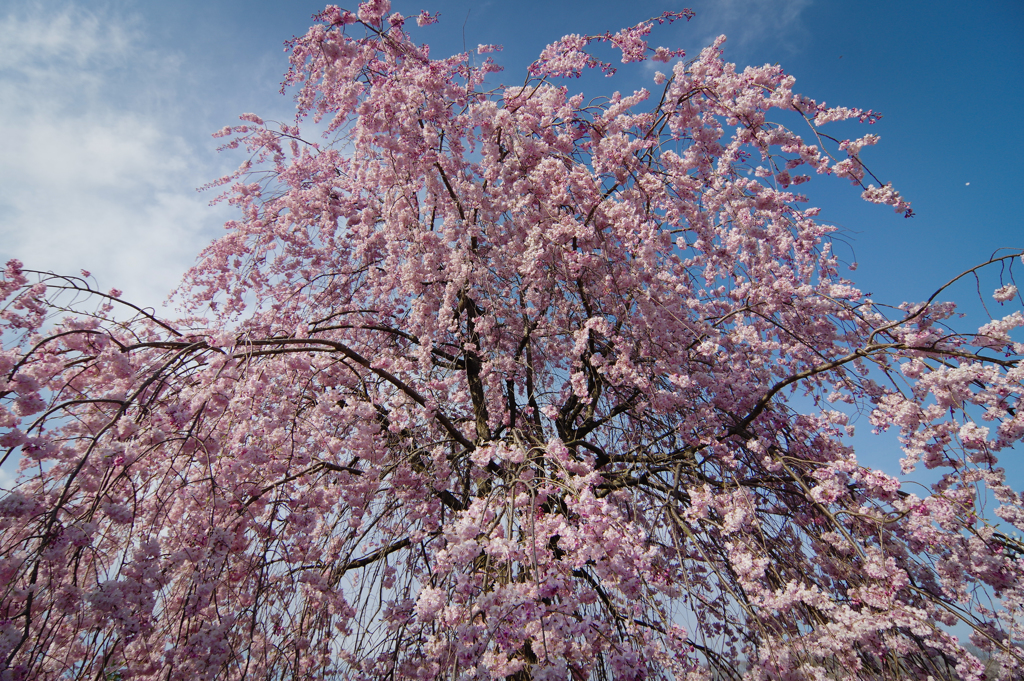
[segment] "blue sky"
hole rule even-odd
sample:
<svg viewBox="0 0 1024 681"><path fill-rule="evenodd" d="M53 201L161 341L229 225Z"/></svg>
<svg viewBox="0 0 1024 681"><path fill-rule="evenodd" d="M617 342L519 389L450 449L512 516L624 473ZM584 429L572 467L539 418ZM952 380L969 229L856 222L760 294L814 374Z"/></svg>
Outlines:
<svg viewBox="0 0 1024 681"><path fill-rule="evenodd" d="M411 16L423 9L441 12L441 23L415 32L416 40L431 43L434 55L445 55L484 43L502 43L503 83L520 82L525 68L546 45L565 34L613 31L665 11L691 7L697 14L693 21L656 29L652 42L696 54L718 34L727 34L726 58L741 65L778 62L797 79L797 91L832 104L874 109L885 117L870 130L883 140L863 156L877 176L892 183L913 203L917 216L909 221L882 207L863 203L854 189L839 180L811 182L824 219L846 230L838 253L860 267L851 277L880 301L923 300L938 285L1002 247L1024 247L1024 225L1019 214L1023 174L1017 157L1024 148L1024 3L1016 1L982 3L803 0L635 0L631 2L415 0L394 2L394 9ZM208 207L212 195L195 189L237 166L241 157L218 153L211 133L250 111L280 121L292 117L291 99L277 93L286 62L282 41L304 32L323 5L305 0L282 2L219 0L47 2L0 0L0 124L5 133L0 159L0 259L19 257L31 268L69 272L90 269L104 288L116 286L137 302L158 306L202 248L232 215L228 206ZM650 73L641 68L612 80L593 78L582 83L595 95L649 85ZM956 296L971 297L970 287ZM834 134L857 134L840 128Z"/></svg>

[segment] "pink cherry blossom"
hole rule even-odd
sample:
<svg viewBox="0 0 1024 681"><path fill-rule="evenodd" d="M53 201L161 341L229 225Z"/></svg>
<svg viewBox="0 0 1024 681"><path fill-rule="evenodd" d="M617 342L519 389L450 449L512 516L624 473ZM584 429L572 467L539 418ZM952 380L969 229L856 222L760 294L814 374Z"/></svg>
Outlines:
<svg viewBox="0 0 1024 681"><path fill-rule="evenodd" d="M1012 284L1007 284L997 289L993 294L993 298L999 302L1007 302L1013 299L1017 295L1018 291L1017 287Z"/></svg>
<svg viewBox="0 0 1024 681"><path fill-rule="evenodd" d="M614 33L567 36L546 48L517 86L495 86L496 63L459 54L439 59L409 33L438 19L423 11L412 24L382 0L371 0L350 11L328 6L305 36L293 40L285 86L296 92L297 118L282 125L251 114L216 134L247 157L238 171L213 183L238 213L180 284L178 318L162 318L78 277L36 272L12 259L0 279L0 458L20 464L17 484L0 497L0 680L59 679L832 679L1015 679L1024 667L1024 502L999 465L1024 440L1024 320L1013 276L1024 253L1006 251L960 277L993 283L1001 315L964 330L947 286L923 303L877 303L840 275L831 227L796 189L808 181L852 183L866 200L912 215L907 199L864 164L876 134L842 141L823 132L832 122L875 123L875 112L822 104L793 90L797 81L779 66L738 67L724 59L724 35L689 62L678 49L649 46L651 32L692 12L670 12ZM592 99L564 86L588 68L615 71L590 51L601 42L622 51L622 62L669 61L655 88ZM904 479L861 464L849 438L860 424L896 433ZM310 140L308 118L328 133ZM971 649L952 632L969 629Z"/></svg>

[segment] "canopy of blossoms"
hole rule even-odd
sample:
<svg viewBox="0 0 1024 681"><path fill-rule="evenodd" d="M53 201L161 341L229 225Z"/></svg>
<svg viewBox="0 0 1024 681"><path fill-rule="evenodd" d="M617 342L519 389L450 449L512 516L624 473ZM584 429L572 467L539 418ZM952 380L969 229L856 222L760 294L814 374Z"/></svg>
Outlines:
<svg viewBox="0 0 1024 681"><path fill-rule="evenodd" d="M827 107L793 91L795 80L776 65L741 69L722 59L723 37L693 59L646 42L656 24L689 18L673 12L610 35L568 36L546 48L519 85L504 87L489 56L434 58L411 38L412 21L371 0L352 13L332 7L294 44L286 84L298 91L295 123L270 125L254 114L220 134L250 159L221 185L241 216L207 249L181 286L182 316L164 320L76 277L31 272L12 260L0 284L4 346L0 359L0 458L21 461L19 484L0 498L0 679L785 679L1020 678L1024 671L1024 547L1011 530L1024 527L1021 497L1008 487L997 461L1024 437L1021 297L1011 279L1021 253L1004 252L967 276L999 278L991 322L963 333L941 291L926 302L883 308L840 276L828 225L795 189L807 181L852 182L865 199L910 215L910 204L868 172L858 155L878 138L838 139L826 133L837 120L875 121L872 111ZM934 485L914 487L859 463L848 436L857 413L900 436L905 474L926 469ZM622 62L658 61L652 88L590 100L569 88L585 69L615 70L593 54L603 44L621 52ZM978 659L950 630L968 631Z"/></svg>

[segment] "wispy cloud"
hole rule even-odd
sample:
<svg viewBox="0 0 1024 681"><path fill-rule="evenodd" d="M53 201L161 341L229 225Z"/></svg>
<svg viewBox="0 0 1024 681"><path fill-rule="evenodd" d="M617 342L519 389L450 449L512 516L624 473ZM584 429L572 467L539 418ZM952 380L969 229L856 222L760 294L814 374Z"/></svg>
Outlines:
<svg viewBox="0 0 1024 681"><path fill-rule="evenodd" d="M4 467L0 467L0 494L13 488L17 479L16 468L17 463L7 463Z"/></svg>
<svg viewBox="0 0 1024 681"><path fill-rule="evenodd" d="M193 190L219 172L174 125L181 111L177 57L148 48L141 28L131 18L72 7L55 12L37 3L0 19L0 124L7 133L0 161L0 257L19 257L29 268L74 273L83 268L92 271L104 287L115 286L148 305L158 305L224 217L207 206L209 199Z"/></svg>
<svg viewBox="0 0 1024 681"><path fill-rule="evenodd" d="M696 42L702 47L708 45L718 36L724 34L728 37L727 55L730 61L749 62L755 55L764 53L767 47L784 55L796 52L807 30L802 21L802 13L813 4L813 0L703 0L696 2L682 2L697 12L696 18L688 24L685 36L696 36L696 41L686 40L692 44Z"/></svg>
<svg viewBox="0 0 1024 681"><path fill-rule="evenodd" d="M42 4L37 3L24 6L21 14L9 14L0 21L0 29L5 40L0 44L0 68L16 70L25 75L43 75L55 63L76 64L80 70L87 70L112 58L120 58L128 55L133 43L133 26L89 13L68 9L54 15Z"/></svg>

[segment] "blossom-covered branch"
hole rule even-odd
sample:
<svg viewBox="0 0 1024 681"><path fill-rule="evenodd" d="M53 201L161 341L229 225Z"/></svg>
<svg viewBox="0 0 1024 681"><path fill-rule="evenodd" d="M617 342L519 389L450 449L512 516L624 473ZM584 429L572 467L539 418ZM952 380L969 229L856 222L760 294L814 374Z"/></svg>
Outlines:
<svg viewBox="0 0 1024 681"><path fill-rule="evenodd" d="M833 139L827 126L841 120L877 121L875 112L826 106L793 91L795 79L776 66L739 68L723 59L724 37L687 62L680 51L647 45L655 24L690 17L684 10L600 36L568 36L548 47L519 86L496 86L498 65L463 54L438 59L409 35L438 20L426 11L410 22L383 0L370 0L351 11L329 6L306 35L293 41L285 84L298 92L296 121L272 125L253 113L218 134L249 159L217 184L240 215L202 254L179 288L180 319L164 319L80 278L37 273L12 260L0 281L0 457L21 462L18 483L0 497L0 679L632 679L1019 678L1024 672L1022 501L997 463L1024 439L1021 297L1013 278L1023 253L1010 250L964 275L993 283L995 313L978 329L963 329L946 287L923 303L884 307L840 275L829 226L795 189L833 174L855 183L865 198L909 215L910 203L868 171L860 155L879 138ZM589 50L602 42L620 50L623 62L666 62L648 89L588 101L559 82L590 67L611 69ZM897 430L907 477L928 468L927 488L861 464L850 440L858 413L879 430ZM307 118L327 123L322 141L303 136ZM808 132L790 130L780 120L806 121ZM971 653L952 627L970 629Z"/></svg>

